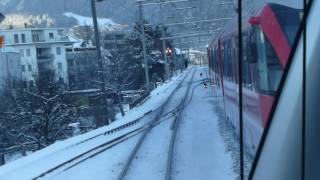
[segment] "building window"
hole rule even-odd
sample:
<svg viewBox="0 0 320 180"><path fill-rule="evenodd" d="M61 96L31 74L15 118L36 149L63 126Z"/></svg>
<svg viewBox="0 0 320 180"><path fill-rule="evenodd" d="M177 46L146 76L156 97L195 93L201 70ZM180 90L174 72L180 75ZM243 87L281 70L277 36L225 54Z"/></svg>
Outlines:
<svg viewBox="0 0 320 180"><path fill-rule="evenodd" d="M62 68L62 63L58 63L58 70L60 70L61 72Z"/></svg>
<svg viewBox="0 0 320 180"><path fill-rule="evenodd" d="M31 72L32 70L32 66L30 65L28 65L28 71Z"/></svg>
<svg viewBox="0 0 320 180"><path fill-rule="evenodd" d="M31 56L31 51L32 50L28 49L26 51L26 56L29 57Z"/></svg>
<svg viewBox="0 0 320 180"><path fill-rule="evenodd" d="M23 57L24 57L24 49L20 49L19 52L20 50L20 56Z"/></svg>
<svg viewBox="0 0 320 180"><path fill-rule="evenodd" d="M54 38L54 33L50 32L49 34L49 38L52 39Z"/></svg>
<svg viewBox="0 0 320 180"><path fill-rule="evenodd" d="M21 68L22 68L22 72L25 72L25 65L22 65Z"/></svg>
<svg viewBox="0 0 320 180"><path fill-rule="evenodd" d="M26 43L26 39L25 34L21 34L21 41L22 43Z"/></svg>
<svg viewBox="0 0 320 180"><path fill-rule="evenodd" d="M40 39L39 34L33 34L32 37L33 42L40 42Z"/></svg>
<svg viewBox="0 0 320 180"><path fill-rule="evenodd" d="M26 81L24 81L22 82L23 88L27 88L28 86L28 82Z"/></svg>
<svg viewBox="0 0 320 180"><path fill-rule="evenodd" d="M29 88L35 87L34 86L34 81L32 80L30 81L29 82Z"/></svg>
<svg viewBox="0 0 320 180"><path fill-rule="evenodd" d="M14 41L15 43L19 43L19 38L18 34L14 34Z"/></svg>
<svg viewBox="0 0 320 180"><path fill-rule="evenodd" d="M61 55L61 47L56 47L56 53L57 55Z"/></svg>

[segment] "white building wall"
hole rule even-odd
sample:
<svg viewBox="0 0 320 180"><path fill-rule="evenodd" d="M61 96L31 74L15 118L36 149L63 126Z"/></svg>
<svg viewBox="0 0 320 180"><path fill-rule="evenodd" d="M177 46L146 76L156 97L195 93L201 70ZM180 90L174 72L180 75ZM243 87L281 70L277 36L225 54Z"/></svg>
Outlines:
<svg viewBox="0 0 320 180"><path fill-rule="evenodd" d="M34 28L29 28L27 29L19 29L5 30L0 32L0 35L4 36L5 40L5 48L9 48L14 49L21 54L21 65L24 69L23 74L23 80L30 81L35 81L35 79L38 75L39 69L38 70L37 48L49 48L53 56L53 67L56 73L56 79L63 78L64 82L68 83L67 65L66 54L66 50L65 46L68 41L64 39L64 38L60 32L63 29L51 28L42 28L38 29ZM32 36L33 32L41 33L41 37L40 38L41 42L33 42L33 38ZM14 35L17 34L19 38L19 42L16 45ZM26 35L25 36L25 43L22 43L22 34ZM57 54L57 48L60 48L60 54ZM54 37L50 37L50 33L52 33ZM30 50L30 54L26 53Z"/></svg>
<svg viewBox="0 0 320 180"><path fill-rule="evenodd" d="M21 60L21 66L24 67L23 70L23 80L28 81L34 81L38 74L38 67L36 53L36 46L34 45L20 45L15 48L20 52ZM30 55L27 54L27 51L30 50ZM31 69L29 68L31 65Z"/></svg>
<svg viewBox="0 0 320 180"><path fill-rule="evenodd" d="M0 35L4 35L5 40L5 44L14 44L14 35L17 34L18 34L19 39L19 43L22 43L21 39L21 35L25 33L26 43L28 43L32 42L32 38L31 31L29 30L21 30L17 31L13 30L4 30L6 31L2 31L1 30Z"/></svg>
<svg viewBox="0 0 320 180"><path fill-rule="evenodd" d="M57 81L60 77L63 78L65 83L68 83L67 65L66 54L66 50L64 44L55 44L51 46L51 51L54 56L54 68L56 71L57 77L56 75L56 79ZM57 49L58 48L60 48L60 54L58 54Z"/></svg>

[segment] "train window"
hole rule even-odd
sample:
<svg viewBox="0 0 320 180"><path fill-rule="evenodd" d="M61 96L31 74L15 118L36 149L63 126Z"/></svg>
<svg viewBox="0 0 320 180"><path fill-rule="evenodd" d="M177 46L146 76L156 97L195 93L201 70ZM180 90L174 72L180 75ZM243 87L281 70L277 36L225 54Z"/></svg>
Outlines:
<svg viewBox="0 0 320 180"><path fill-rule="evenodd" d="M218 50L215 46L214 51L214 57L215 61L214 62L216 70L216 73L220 73L219 61L219 57Z"/></svg>
<svg viewBox="0 0 320 180"><path fill-rule="evenodd" d="M222 66L223 71L224 72L222 72L224 77L228 77L226 75L227 69L226 71L227 66L225 56L225 51L224 44L225 43L221 42L221 47L220 45L221 49L221 59L223 67Z"/></svg>
<svg viewBox="0 0 320 180"><path fill-rule="evenodd" d="M233 67L232 63L231 50L231 44L229 39L226 43L226 57L228 66L227 70L228 68L228 76L229 80L231 80L232 82L233 78Z"/></svg>
<svg viewBox="0 0 320 180"><path fill-rule="evenodd" d="M232 56L234 67L234 81L237 85L238 81L238 59L237 44L237 37L235 36L232 41Z"/></svg>
<svg viewBox="0 0 320 180"><path fill-rule="evenodd" d="M232 47L231 40L229 40L228 43L228 60L230 69L229 72L230 80L233 81L234 81L234 74L235 76L234 67L235 67L234 64L234 59L232 55Z"/></svg>
<svg viewBox="0 0 320 180"><path fill-rule="evenodd" d="M246 52L244 53L243 54L243 61L244 59L242 66L243 70L242 74L243 82L243 86L251 89L253 87L252 82L251 73L250 62L248 60L250 55L249 51L251 51L250 46L249 48L247 41L248 43L248 37L247 33L243 33L243 36L242 34L244 44L243 47L243 52Z"/></svg>
<svg viewBox="0 0 320 180"><path fill-rule="evenodd" d="M223 49L222 54L224 56L222 56L224 68L224 75L227 80L230 80L230 65L228 55L228 48L227 44L228 42L226 41L224 42L223 43L223 47L222 45Z"/></svg>
<svg viewBox="0 0 320 180"><path fill-rule="evenodd" d="M257 41L258 42L257 46L258 54L257 59L258 57L258 62L259 84L259 89L263 92L267 94L275 94L278 88L281 78L283 70L282 69L279 58L277 56L271 44L262 32L257 28L255 28L255 32Z"/></svg>

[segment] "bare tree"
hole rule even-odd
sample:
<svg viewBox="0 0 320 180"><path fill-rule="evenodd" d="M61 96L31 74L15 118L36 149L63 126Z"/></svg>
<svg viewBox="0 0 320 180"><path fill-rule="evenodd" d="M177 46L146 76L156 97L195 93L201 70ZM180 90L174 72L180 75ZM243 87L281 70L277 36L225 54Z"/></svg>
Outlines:
<svg viewBox="0 0 320 180"><path fill-rule="evenodd" d="M62 88L61 82L47 79L46 78L52 77L48 76L45 78L38 78L35 88L29 89L20 88L14 93L11 91L6 91L6 98L9 102L10 108L4 108L3 106L0 116L0 131L3 139L9 142L9 145L16 145L27 142L33 142L38 143L40 149L41 148L51 144L57 140L66 138L71 135L68 125L76 121L76 108L64 102L64 100L66 95ZM49 71L48 74L52 74Z"/></svg>

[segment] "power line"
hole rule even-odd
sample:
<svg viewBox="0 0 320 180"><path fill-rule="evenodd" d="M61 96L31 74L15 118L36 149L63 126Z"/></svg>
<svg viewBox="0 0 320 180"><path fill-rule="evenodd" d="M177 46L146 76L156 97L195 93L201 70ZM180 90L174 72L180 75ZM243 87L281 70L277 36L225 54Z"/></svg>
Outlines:
<svg viewBox="0 0 320 180"><path fill-rule="evenodd" d="M201 36L212 36L218 33L216 32L212 32L214 33L204 33L190 34L186 34L175 36L168 37L164 38L161 38L161 40L166 40L182 38L192 37Z"/></svg>
<svg viewBox="0 0 320 180"><path fill-rule="evenodd" d="M191 0L177 0L171 1L157 2L154 0L153 0L155 2L151 3L141 4L142 6L155 5L161 5L174 3L178 3L187 2ZM148 1L152 1L152 0L137 0L138 3L146 2Z"/></svg>
<svg viewBox="0 0 320 180"><path fill-rule="evenodd" d="M230 17L228 17L226 18L209 19L203 20L193 21L185 22L177 23L165 24L165 26L174 26L178 25L193 24L198 23L209 22L222 21L229 20L233 19Z"/></svg>

